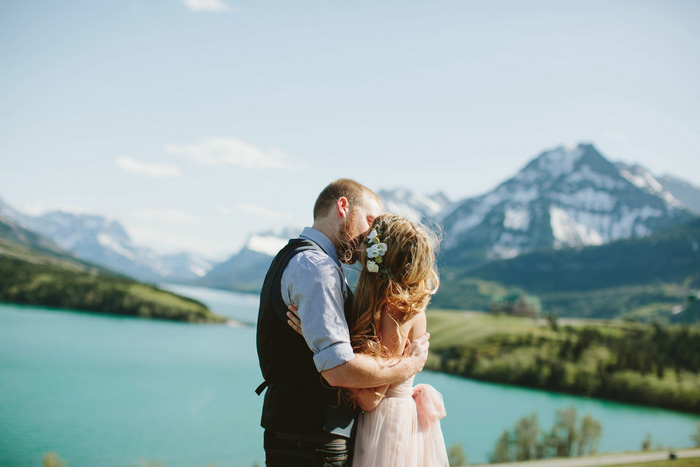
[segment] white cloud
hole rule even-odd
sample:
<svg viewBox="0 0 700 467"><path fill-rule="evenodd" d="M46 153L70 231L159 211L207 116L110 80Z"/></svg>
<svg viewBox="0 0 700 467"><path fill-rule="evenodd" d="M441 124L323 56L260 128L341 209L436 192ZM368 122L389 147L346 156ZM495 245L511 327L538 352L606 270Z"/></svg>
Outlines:
<svg viewBox="0 0 700 467"><path fill-rule="evenodd" d="M166 178L179 177L182 175L180 169L174 166L167 165L153 164L145 163L129 157L122 157L117 158L117 164L122 170L150 177L159 178Z"/></svg>
<svg viewBox="0 0 700 467"><path fill-rule="evenodd" d="M202 164L213 165L232 165L245 168L260 169L277 169L292 168L293 166L287 154L276 148L263 148L237 138L227 137L229 138L209 138L201 139L197 143L188 145L166 145L164 150L167 154L181 156Z"/></svg>
<svg viewBox="0 0 700 467"><path fill-rule="evenodd" d="M171 226L184 225L198 225L202 223L200 219L196 216L184 211L175 209L139 209L130 213L131 216L155 224L162 224Z"/></svg>
<svg viewBox="0 0 700 467"><path fill-rule="evenodd" d="M184 0L185 6L189 9L196 12L229 12L234 10L231 7L221 0Z"/></svg>

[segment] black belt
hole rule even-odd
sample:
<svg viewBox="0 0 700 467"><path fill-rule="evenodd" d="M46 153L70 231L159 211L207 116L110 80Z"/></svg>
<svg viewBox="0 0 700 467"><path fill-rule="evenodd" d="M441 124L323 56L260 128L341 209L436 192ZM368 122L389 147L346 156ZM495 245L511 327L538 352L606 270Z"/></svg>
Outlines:
<svg viewBox="0 0 700 467"><path fill-rule="evenodd" d="M282 440L293 441L300 443L305 443L303 442L322 444L347 445L349 440L343 436L329 433L302 434L281 432L272 430L265 430L270 434Z"/></svg>

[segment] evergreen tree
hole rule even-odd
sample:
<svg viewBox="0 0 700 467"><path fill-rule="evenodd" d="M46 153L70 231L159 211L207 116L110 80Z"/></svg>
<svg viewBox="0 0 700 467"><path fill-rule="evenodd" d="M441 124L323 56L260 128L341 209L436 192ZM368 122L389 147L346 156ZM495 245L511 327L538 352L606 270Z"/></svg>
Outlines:
<svg viewBox="0 0 700 467"><path fill-rule="evenodd" d="M559 457L570 457L573 453L573 447L578 438L578 432L576 427L577 415L577 409L573 406L566 409L556 411L556 416L554 430L558 439L558 443L556 455Z"/></svg>
<svg viewBox="0 0 700 467"><path fill-rule="evenodd" d="M597 453L597 451L602 432L602 424L596 420L589 414L583 418L579 435L578 454L580 456Z"/></svg>
<svg viewBox="0 0 700 467"><path fill-rule="evenodd" d="M450 466L467 466L467 457L461 445L457 444L458 445L451 445L448 450L448 460Z"/></svg>
<svg viewBox="0 0 700 467"><path fill-rule="evenodd" d="M695 434L691 435L691 439L694 443L695 447L700 447L700 421L697 425Z"/></svg>
<svg viewBox="0 0 700 467"><path fill-rule="evenodd" d="M510 436L508 431L504 430L502 434L497 441L494 450L494 454L491 461L493 463L511 462L510 447Z"/></svg>
<svg viewBox="0 0 700 467"><path fill-rule="evenodd" d="M537 444L540 432L538 417L536 413L529 416L521 418L516 424L514 432L515 452L515 456L516 460L527 460L536 458L537 452Z"/></svg>

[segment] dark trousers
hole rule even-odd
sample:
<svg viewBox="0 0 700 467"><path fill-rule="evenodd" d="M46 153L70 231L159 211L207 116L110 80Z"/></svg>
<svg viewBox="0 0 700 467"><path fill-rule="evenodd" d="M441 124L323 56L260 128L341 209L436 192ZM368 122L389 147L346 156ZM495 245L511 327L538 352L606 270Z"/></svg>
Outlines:
<svg viewBox="0 0 700 467"><path fill-rule="evenodd" d="M341 437L335 438L326 436L309 436L280 433L266 430L264 434L264 447L266 455L266 466L271 467L347 467L352 464L353 441Z"/></svg>

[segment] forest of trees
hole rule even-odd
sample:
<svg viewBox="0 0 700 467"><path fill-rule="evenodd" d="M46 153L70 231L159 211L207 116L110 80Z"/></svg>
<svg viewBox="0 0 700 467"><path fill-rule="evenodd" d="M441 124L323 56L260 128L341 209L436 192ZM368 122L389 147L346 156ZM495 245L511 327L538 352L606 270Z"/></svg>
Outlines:
<svg viewBox="0 0 700 467"><path fill-rule="evenodd" d="M213 313L202 303L130 279L118 277L95 271L85 271L74 268L70 269L56 264L37 264L16 258L0 256L0 302L70 309L139 317L194 322L224 322L225 319Z"/></svg>
<svg viewBox="0 0 700 467"><path fill-rule="evenodd" d="M555 421L551 429L543 430L540 426L537 413L522 417L511 430L505 430L496 442L491 460L492 463L497 463L559 457L584 456L596 453L601 439L603 427L600 422L590 415L584 416L579 423L577 409L573 406L562 410L557 410Z"/></svg>
<svg viewBox="0 0 700 467"><path fill-rule="evenodd" d="M499 330L476 341L457 342L444 346L431 346L431 351L437 358L430 363L431 369L477 379L650 405L696 413L700 413L700 335L700 327L681 325L668 326L635 323L610 323L559 327L555 330L530 325L529 331L517 333Z"/></svg>

